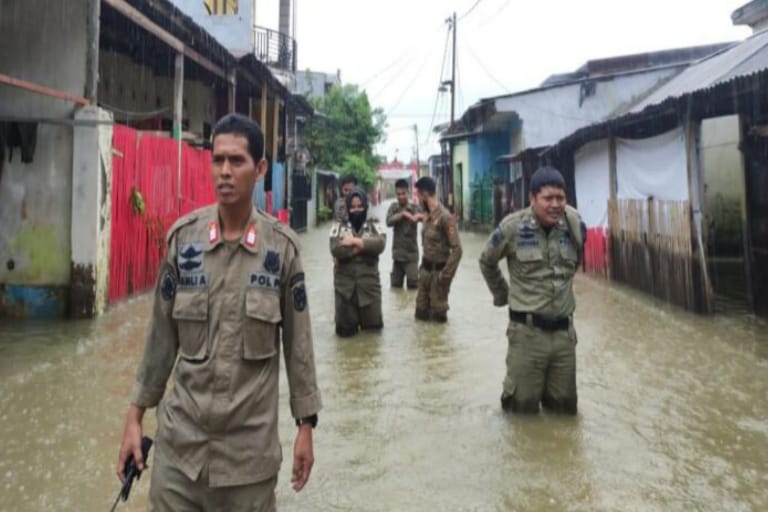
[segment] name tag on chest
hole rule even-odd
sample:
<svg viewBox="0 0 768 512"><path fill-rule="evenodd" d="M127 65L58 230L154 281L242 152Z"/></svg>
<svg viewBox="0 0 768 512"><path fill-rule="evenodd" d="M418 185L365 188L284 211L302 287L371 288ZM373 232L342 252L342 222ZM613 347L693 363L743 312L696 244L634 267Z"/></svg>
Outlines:
<svg viewBox="0 0 768 512"><path fill-rule="evenodd" d="M263 289L275 291L279 290L280 286L280 278L272 274L261 272L254 272L250 274L248 284L251 287L261 288Z"/></svg>

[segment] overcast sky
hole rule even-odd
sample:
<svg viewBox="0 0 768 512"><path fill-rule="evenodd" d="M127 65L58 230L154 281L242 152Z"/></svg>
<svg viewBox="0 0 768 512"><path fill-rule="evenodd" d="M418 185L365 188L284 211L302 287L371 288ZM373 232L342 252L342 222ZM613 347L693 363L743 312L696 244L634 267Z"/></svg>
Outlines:
<svg viewBox="0 0 768 512"><path fill-rule="evenodd" d="M428 133L436 110L435 125L449 120L449 95L437 93L447 34L445 19L455 11L460 18L458 29L456 117L479 99L535 87L551 74L573 71L588 60L635 53L745 39L751 32L750 28L733 26L729 15L748 0L452 0L297 0L298 69L331 72L341 70L342 82L359 84L367 90L373 105L384 109L388 118L387 141L378 151L391 158L397 153L400 159L410 159L415 147L414 123L418 125L421 160L438 150L435 136ZM447 62L444 79L450 76Z"/></svg>

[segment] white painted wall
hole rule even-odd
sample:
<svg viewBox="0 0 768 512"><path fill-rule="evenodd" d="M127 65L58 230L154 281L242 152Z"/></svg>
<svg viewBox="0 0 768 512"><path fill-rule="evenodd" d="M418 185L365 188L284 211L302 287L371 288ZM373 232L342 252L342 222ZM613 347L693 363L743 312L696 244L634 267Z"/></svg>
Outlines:
<svg viewBox="0 0 768 512"><path fill-rule="evenodd" d="M40 123L37 134L37 145L33 163L21 164L18 152L11 163L4 159L0 181L0 284L61 286L68 284L70 273L70 239L72 184L72 155L73 127ZM86 0L51 2L47 0L4 1L0 22L0 72L80 96L84 95L86 56ZM75 106L70 102L43 96L17 88L0 85L0 117L71 119ZM8 260L14 260L15 269L7 270Z"/></svg>
<svg viewBox="0 0 768 512"><path fill-rule="evenodd" d="M108 291L109 249L111 226L112 131L112 115L98 107L88 106L78 111L74 116L78 121L93 122L93 125L79 125L74 130L72 189L72 216L71 239L73 268L78 268L73 277L72 288L78 288L78 292L70 295L70 312L77 317L89 317L103 312L106 307ZM82 280L82 272L88 272L93 281ZM93 297L93 301L82 300L82 296Z"/></svg>
<svg viewBox="0 0 768 512"><path fill-rule="evenodd" d="M189 16L199 25L215 37L218 42L227 49L243 52L253 52L253 40L254 4L257 0L239 0L238 5L238 15L208 15L202 0L169 0L182 11ZM275 21L275 31L277 28L277 15ZM276 4L276 0L271 1Z"/></svg>
<svg viewBox="0 0 768 512"><path fill-rule="evenodd" d="M580 107L579 103L581 84L576 84L557 86L496 99L496 107L499 112L517 112L523 122L522 139L523 148L532 148L552 145L580 128L599 122L647 94L651 90L668 78L679 72L683 68L668 68L619 76L602 81L596 81L596 90L594 95L585 98Z"/></svg>

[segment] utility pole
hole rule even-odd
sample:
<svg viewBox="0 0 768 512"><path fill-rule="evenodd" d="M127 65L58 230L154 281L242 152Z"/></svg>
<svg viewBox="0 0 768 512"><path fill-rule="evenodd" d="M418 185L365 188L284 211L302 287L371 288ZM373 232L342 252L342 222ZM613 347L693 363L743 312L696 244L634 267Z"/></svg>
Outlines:
<svg viewBox="0 0 768 512"><path fill-rule="evenodd" d="M413 127L415 135L415 141L416 145L415 147L416 151L417 173L418 174L420 174L420 168L419 147L419 146L418 124L414 123Z"/></svg>
<svg viewBox="0 0 768 512"><path fill-rule="evenodd" d="M455 116L455 99L456 77L456 62L457 54L456 56L457 30L457 24L456 13L454 12L452 16L452 21L451 25L452 29L452 63L451 86L451 111L450 126L453 127Z"/></svg>

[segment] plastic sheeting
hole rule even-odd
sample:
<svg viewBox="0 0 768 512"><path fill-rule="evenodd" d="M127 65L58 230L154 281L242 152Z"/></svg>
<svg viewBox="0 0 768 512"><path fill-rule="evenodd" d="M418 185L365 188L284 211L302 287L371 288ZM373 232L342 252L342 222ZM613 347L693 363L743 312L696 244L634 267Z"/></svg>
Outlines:
<svg viewBox="0 0 768 512"><path fill-rule="evenodd" d="M574 157L576 198L578 209L582 219L589 228L607 226L607 204L610 197L609 152L609 141L605 139L587 144L578 150Z"/></svg>
<svg viewBox="0 0 768 512"><path fill-rule="evenodd" d="M636 140L616 139L618 199L647 199L651 197L660 200L689 200L684 133L681 127L654 137Z"/></svg>

